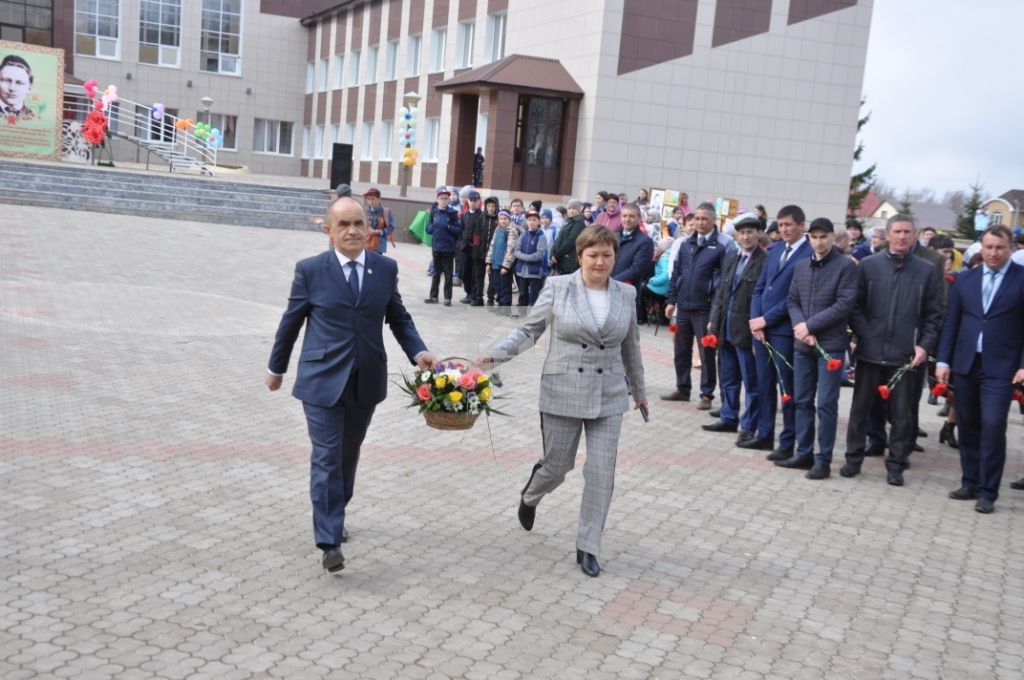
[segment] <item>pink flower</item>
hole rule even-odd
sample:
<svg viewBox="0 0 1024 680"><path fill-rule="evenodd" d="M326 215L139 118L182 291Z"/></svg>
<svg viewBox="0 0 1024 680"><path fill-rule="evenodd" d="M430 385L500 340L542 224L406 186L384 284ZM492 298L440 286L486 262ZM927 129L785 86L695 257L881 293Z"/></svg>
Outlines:
<svg viewBox="0 0 1024 680"><path fill-rule="evenodd" d="M424 402L429 400L431 396L431 390L429 386L425 384L421 384L417 389L417 396L420 400Z"/></svg>
<svg viewBox="0 0 1024 680"><path fill-rule="evenodd" d="M466 389L471 389L475 387L476 383L475 377L471 374L463 374L458 380L459 386Z"/></svg>

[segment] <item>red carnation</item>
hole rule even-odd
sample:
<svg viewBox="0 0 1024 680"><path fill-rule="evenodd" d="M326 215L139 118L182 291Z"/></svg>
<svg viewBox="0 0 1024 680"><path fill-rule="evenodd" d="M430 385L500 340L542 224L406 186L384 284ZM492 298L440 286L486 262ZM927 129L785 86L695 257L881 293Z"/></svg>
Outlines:
<svg viewBox="0 0 1024 680"><path fill-rule="evenodd" d="M718 339L716 335L712 334L708 334L701 338L701 345L706 348L713 348L717 347L718 343Z"/></svg>
<svg viewBox="0 0 1024 680"><path fill-rule="evenodd" d="M790 394L786 393L781 394L781 399L782 403L789 403L793 398Z"/></svg>
<svg viewBox="0 0 1024 680"><path fill-rule="evenodd" d="M827 361L826 366L827 370L832 372L840 370L842 367L842 360L838 359L831 359Z"/></svg>
<svg viewBox="0 0 1024 680"><path fill-rule="evenodd" d="M945 383L938 383L932 387L931 392L934 396L939 397L943 397L947 392L949 386Z"/></svg>
<svg viewBox="0 0 1024 680"><path fill-rule="evenodd" d="M879 394L883 400L888 400L890 396L891 392L890 388L886 385L879 385L878 390Z"/></svg>
<svg viewBox="0 0 1024 680"><path fill-rule="evenodd" d="M945 279L948 283L952 283L956 280L953 274L946 273L948 274L945 274Z"/></svg>
<svg viewBox="0 0 1024 680"><path fill-rule="evenodd" d="M678 327L676 323L670 323L668 327L669 332L672 333L676 333L678 329Z"/></svg>

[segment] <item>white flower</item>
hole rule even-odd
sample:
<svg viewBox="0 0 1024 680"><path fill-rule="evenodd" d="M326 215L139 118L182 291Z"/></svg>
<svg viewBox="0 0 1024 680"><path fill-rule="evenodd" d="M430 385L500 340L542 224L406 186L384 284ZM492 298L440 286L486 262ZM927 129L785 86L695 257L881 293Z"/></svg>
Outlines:
<svg viewBox="0 0 1024 680"><path fill-rule="evenodd" d="M427 382L431 380L433 376L430 371L424 371L419 375L421 382Z"/></svg>

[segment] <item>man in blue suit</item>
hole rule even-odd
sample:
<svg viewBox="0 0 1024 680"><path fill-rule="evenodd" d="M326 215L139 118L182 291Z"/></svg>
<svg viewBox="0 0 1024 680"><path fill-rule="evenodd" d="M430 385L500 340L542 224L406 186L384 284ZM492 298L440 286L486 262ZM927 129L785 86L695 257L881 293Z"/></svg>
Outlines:
<svg viewBox="0 0 1024 680"><path fill-rule="evenodd" d="M328 207L327 229L335 248L297 263L287 307L277 331L264 382L272 392L280 388L296 338L305 323L306 328L293 393L303 404L312 446L310 491L315 543L323 551L322 566L332 574L345 566L339 543L346 542L345 508L352 496L359 453L376 405L386 398L387 362L381 327L386 322L408 358L424 370L437 361L423 343L398 293L398 269L395 261L363 249L370 226L364 208L352 198L339 198Z"/></svg>
<svg viewBox="0 0 1024 680"><path fill-rule="evenodd" d="M755 340L754 346L757 369L758 401L759 413L755 437L737 442L738 447L772 451L767 458L772 461L787 460L793 456L795 443L795 406L791 398L782 402L783 428L774 451L775 420L778 407L778 386L781 381L783 391L788 395L793 395L793 372L794 334L788 311L788 296L795 264L811 256L811 249L804 234L806 217L802 209L795 205L787 205L780 210L777 217L778 229L784 244L770 249L752 296L750 328ZM785 359L772 360L765 342L770 343Z"/></svg>
<svg viewBox="0 0 1024 680"><path fill-rule="evenodd" d="M952 373L954 401L960 437L960 452L962 475L962 486L948 495L955 500L976 500L975 510L987 514L993 512L1006 460L1006 435L1008 411L1015 383L1024 385L1024 268L1010 261L1012 234L1005 226L988 227L981 237L983 266L964 272L949 290L949 305L938 349L936 379L947 384Z"/></svg>

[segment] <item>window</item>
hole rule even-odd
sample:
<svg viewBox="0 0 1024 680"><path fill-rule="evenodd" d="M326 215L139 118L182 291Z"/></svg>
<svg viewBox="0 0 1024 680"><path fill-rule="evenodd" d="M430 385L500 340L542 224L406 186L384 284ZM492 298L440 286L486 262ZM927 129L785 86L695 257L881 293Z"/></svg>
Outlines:
<svg viewBox="0 0 1024 680"><path fill-rule="evenodd" d="M325 154L324 149L324 137L325 129L323 125L317 125L314 130L314 138L311 156L315 158L323 156Z"/></svg>
<svg viewBox="0 0 1024 680"><path fill-rule="evenodd" d="M78 0L76 4L75 54L113 59L120 59L120 7L119 0Z"/></svg>
<svg viewBox="0 0 1024 680"><path fill-rule="evenodd" d="M317 69L318 67L317 76L317 90L323 92L327 90L328 80L328 62L325 58L318 61Z"/></svg>
<svg viewBox="0 0 1024 680"><path fill-rule="evenodd" d="M473 57L475 25L474 21L468 21L459 23L459 28L457 50L458 55L457 64L460 69L473 66Z"/></svg>
<svg viewBox="0 0 1024 680"><path fill-rule="evenodd" d="M444 70L447 28L439 28L433 30L432 35L430 68L432 72L438 72Z"/></svg>
<svg viewBox="0 0 1024 680"><path fill-rule="evenodd" d="M343 86L344 56L339 54L333 56L333 66L332 89L339 89Z"/></svg>
<svg viewBox="0 0 1024 680"><path fill-rule="evenodd" d="M1003 214L1000 212L991 212L989 219L989 226L997 226L1003 224Z"/></svg>
<svg viewBox="0 0 1024 680"><path fill-rule="evenodd" d="M331 155L333 148L333 144L339 142L339 131L340 129L338 125L330 125L327 129L327 136L326 141L328 145L327 155Z"/></svg>
<svg viewBox="0 0 1024 680"><path fill-rule="evenodd" d="M135 125L134 136L138 139L169 142L173 140L175 130L170 115L174 115L171 110L165 110L166 117L159 121L153 119L151 115L151 106L136 104L134 121Z"/></svg>
<svg viewBox="0 0 1024 680"><path fill-rule="evenodd" d="M397 76L398 44L398 40L393 40L388 42L386 46L385 61L383 80L395 80Z"/></svg>
<svg viewBox="0 0 1024 680"><path fill-rule="evenodd" d="M379 50L379 46L370 46L367 51L367 58L365 66L364 81L366 83L374 83L377 79L377 66Z"/></svg>
<svg viewBox="0 0 1024 680"><path fill-rule="evenodd" d="M289 122L260 119L256 118L254 128L253 151L259 153L276 154L292 156L293 123Z"/></svg>
<svg viewBox="0 0 1024 680"><path fill-rule="evenodd" d="M362 131L362 146L360 151L360 155L363 160L370 160L372 157L373 123L365 122L364 121Z"/></svg>
<svg viewBox="0 0 1024 680"><path fill-rule="evenodd" d="M425 146L424 151L424 159L430 161L437 161L438 157L440 134L440 118L426 118L426 133L424 142Z"/></svg>
<svg viewBox="0 0 1024 680"><path fill-rule="evenodd" d="M305 94L311 94L314 89L314 75L315 65L313 61L307 61Z"/></svg>
<svg viewBox="0 0 1024 680"><path fill-rule="evenodd" d="M356 127L356 123L346 123L344 130L344 135L343 142L351 145L355 145Z"/></svg>
<svg viewBox="0 0 1024 680"><path fill-rule="evenodd" d="M180 66L180 39L181 11L180 0L141 0L140 9L139 62L153 65L175 67Z"/></svg>
<svg viewBox="0 0 1024 680"><path fill-rule="evenodd" d="M359 84L360 51L355 51L350 54L349 67L349 86L355 86Z"/></svg>
<svg viewBox="0 0 1024 680"><path fill-rule="evenodd" d="M420 56L422 45L422 35L409 35L406 70L406 77L417 76L420 72Z"/></svg>
<svg viewBox="0 0 1024 680"><path fill-rule="evenodd" d="M0 0L0 40L8 40L27 43L49 47L53 47L53 19L52 0Z"/></svg>
<svg viewBox="0 0 1024 680"><path fill-rule="evenodd" d="M202 23L200 49L200 69L209 72L234 75L240 75L241 7L242 0L202 0Z"/></svg>
<svg viewBox="0 0 1024 680"><path fill-rule="evenodd" d="M304 126L303 131L302 148L301 157L307 160L310 156L310 147L311 143L310 134L310 126Z"/></svg>
<svg viewBox="0 0 1024 680"><path fill-rule="evenodd" d="M488 16L485 53L485 57L488 62L492 62L502 59L505 55L506 14L492 14Z"/></svg>
<svg viewBox="0 0 1024 680"><path fill-rule="evenodd" d="M223 140L220 150L237 151L236 133L237 125L237 116L217 113L200 111L196 113L195 120L198 122L208 122L211 128L221 129Z"/></svg>
<svg viewBox="0 0 1024 680"><path fill-rule="evenodd" d="M394 135L394 121L384 121L381 134L381 149L379 157L383 160L391 160L393 155Z"/></svg>

